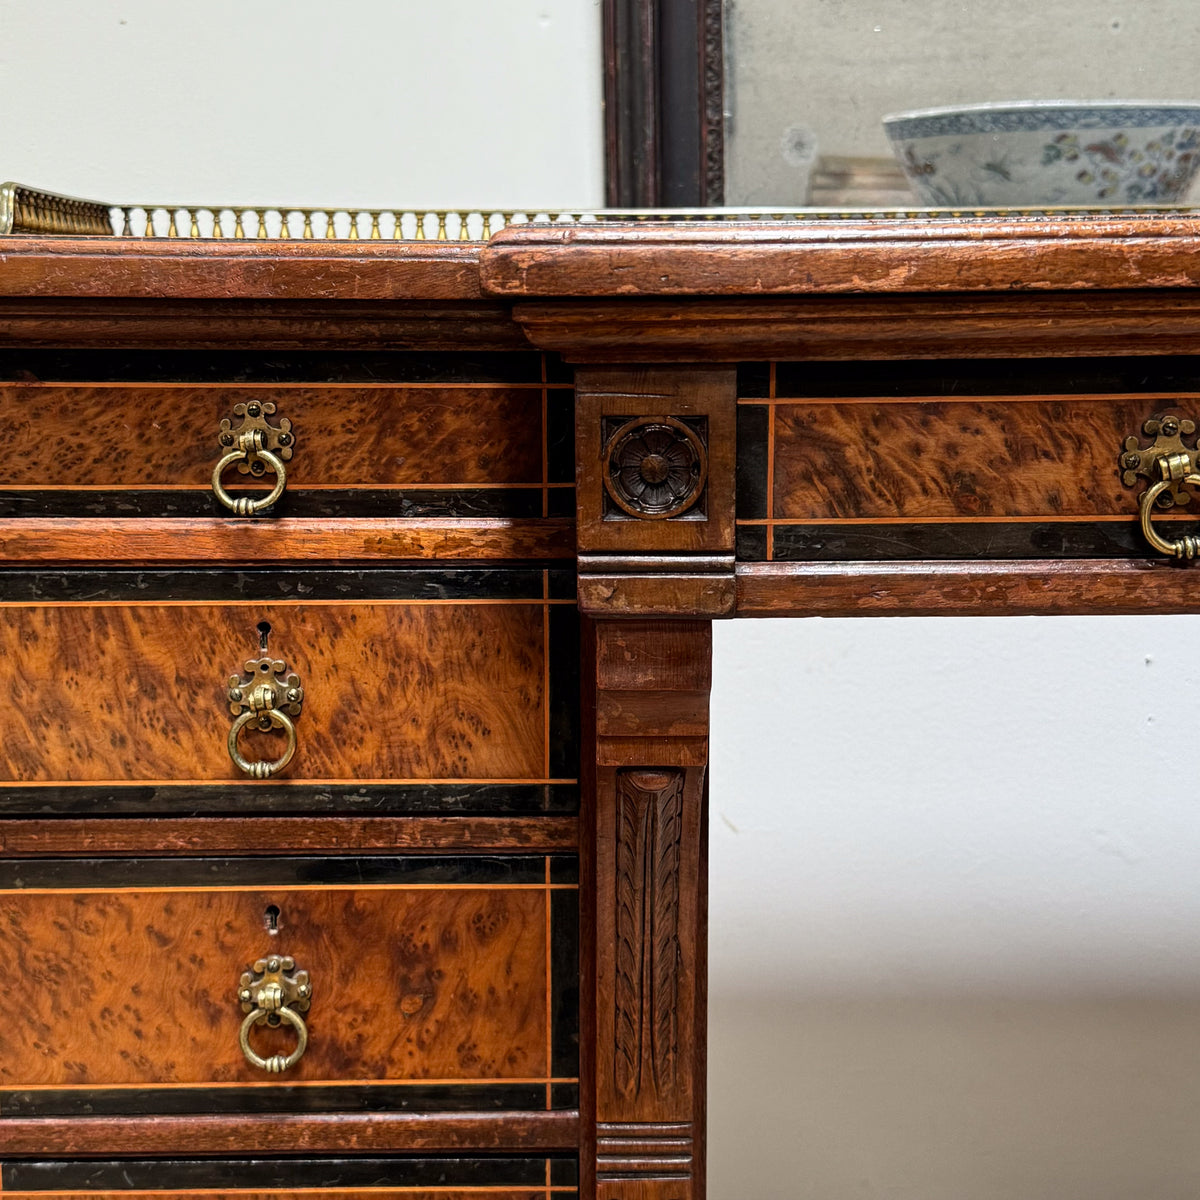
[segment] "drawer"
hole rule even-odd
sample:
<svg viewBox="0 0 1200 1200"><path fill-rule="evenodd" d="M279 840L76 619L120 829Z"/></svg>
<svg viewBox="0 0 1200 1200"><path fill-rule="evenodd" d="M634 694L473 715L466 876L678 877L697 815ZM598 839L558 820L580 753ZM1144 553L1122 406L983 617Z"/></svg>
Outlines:
<svg viewBox="0 0 1200 1200"><path fill-rule="evenodd" d="M428 568L399 571L309 570L221 572L0 572L0 813L47 813L391 811L535 812L573 809L576 795L578 656L571 572L520 568L488 570ZM244 764L236 767L229 748L231 726L249 712L231 713L230 684L235 675L249 697L266 639L271 680L298 676L303 692L291 761L268 779L250 778L245 767L282 758L290 736L282 721L265 717L267 733L247 723L234 741Z"/></svg>
<svg viewBox="0 0 1200 1200"><path fill-rule="evenodd" d="M541 1111L578 1107L578 881L574 855L462 855L311 858L0 859L0 959L7 965L0 983L0 1115L27 1116L353 1111ZM286 1009L243 1001L271 982L279 984Z"/></svg>
<svg viewBox="0 0 1200 1200"><path fill-rule="evenodd" d="M189 517L234 515L214 494L212 475L220 459L233 456L220 478L228 495L263 502L275 486L276 466L268 455L238 456L240 434L258 430L263 448L283 462L287 486L264 516L515 517L567 516L573 512L571 446L573 410L570 378L537 354L483 355L476 361L433 355L156 355L125 352L31 355L9 352L0 357L0 420L9 448L0 467L0 517Z"/></svg>
<svg viewBox="0 0 1200 1200"><path fill-rule="evenodd" d="M1133 361L1120 359L947 363L823 364L780 363L742 370L739 392L739 556L774 560L1152 557L1138 524L1138 496L1148 485L1126 486L1118 462L1127 437L1150 443L1142 428L1149 417L1169 413L1200 419L1200 360ZM1169 512L1160 518L1165 527L1188 519Z"/></svg>
<svg viewBox="0 0 1200 1200"><path fill-rule="evenodd" d="M137 1160L117 1157L92 1161L28 1161L0 1163L0 1189L7 1200L97 1200L102 1197L170 1196L211 1200L296 1200L317 1196L324 1200L378 1200L389 1197L419 1200L573 1200L578 1194L578 1167L575 1158L502 1155L486 1157L429 1157L295 1158L270 1160L208 1159Z"/></svg>

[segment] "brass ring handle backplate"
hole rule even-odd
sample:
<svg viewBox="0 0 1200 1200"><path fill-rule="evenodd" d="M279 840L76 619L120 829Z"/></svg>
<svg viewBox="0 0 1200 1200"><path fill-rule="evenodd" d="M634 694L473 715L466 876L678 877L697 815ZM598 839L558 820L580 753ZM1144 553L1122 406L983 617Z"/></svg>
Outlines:
<svg viewBox="0 0 1200 1200"><path fill-rule="evenodd" d="M1200 535L1188 534L1172 539L1162 536L1154 526L1155 512L1191 503L1195 496L1200 496L1200 450L1185 443L1196 431L1196 422L1169 413L1148 419L1143 426L1143 434L1154 439L1150 447L1143 447L1136 435L1126 438L1119 456L1119 465L1125 486L1135 486L1139 477L1149 481L1149 485L1139 498L1139 516L1142 535L1153 550L1172 558L1187 561L1200 556Z"/></svg>
<svg viewBox="0 0 1200 1200"><path fill-rule="evenodd" d="M221 420L218 442L226 451L214 468L212 475L212 489L219 502L238 516L253 516L270 509L283 495L287 481L285 461L292 459L295 441L291 420L282 417L277 428L267 418L277 410L274 402L254 400L234 405L233 414L242 420L235 430L231 418ZM258 477L269 471L275 475L275 486L264 496L232 496L224 486L223 477L227 470L236 465L238 472Z"/></svg>
<svg viewBox="0 0 1200 1200"><path fill-rule="evenodd" d="M286 956L272 957L254 962L253 967L242 973L239 983L238 998L245 1016L239 1029L239 1045L246 1060L255 1068L277 1074L294 1067L304 1054L308 1043L308 1029L300 1013L308 1011L311 1003L311 986L307 970L295 970L295 959ZM286 1023L296 1032L296 1045L288 1056L278 1054L264 1058L253 1049L250 1040L251 1030L257 1025L278 1026Z"/></svg>
<svg viewBox="0 0 1200 1200"><path fill-rule="evenodd" d="M229 677L227 693L230 711L235 717L227 738L228 753L235 766L253 779L267 779L282 771L294 757L298 742L297 731L292 719L300 715L305 693L298 675L287 672L287 664L264 653L261 658L245 661L244 668L248 679L235 674ZM239 740L242 730L253 723L254 727L264 732L274 729L282 730L286 738L283 752L274 759L253 760L246 757L240 749Z"/></svg>

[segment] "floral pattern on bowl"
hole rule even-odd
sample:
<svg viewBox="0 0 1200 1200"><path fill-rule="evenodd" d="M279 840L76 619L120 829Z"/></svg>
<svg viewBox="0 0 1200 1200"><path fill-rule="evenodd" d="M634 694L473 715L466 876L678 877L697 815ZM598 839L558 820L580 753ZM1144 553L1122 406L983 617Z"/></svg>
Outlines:
<svg viewBox="0 0 1200 1200"><path fill-rule="evenodd" d="M883 121L894 150L918 201L935 206L983 205L993 207L1044 205L1117 206L1180 202L1200 169L1200 105L1154 105L1143 102L1025 102L898 114Z"/></svg>

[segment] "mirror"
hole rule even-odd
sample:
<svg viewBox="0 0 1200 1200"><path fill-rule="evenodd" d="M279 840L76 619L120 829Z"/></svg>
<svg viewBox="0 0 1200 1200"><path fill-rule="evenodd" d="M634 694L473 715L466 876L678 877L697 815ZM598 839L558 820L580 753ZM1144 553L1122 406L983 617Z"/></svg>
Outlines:
<svg viewBox="0 0 1200 1200"><path fill-rule="evenodd" d="M907 178L880 121L887 114L925 108L1005 101L1187 100L1200 98L1193 79L1199 29L1187 0L1062 0L1054 5L1025 0L993 5L973 0L930 0L918 5L885 0L726 0L724 8L724 203L730 206L911 207L917 204L1142 206L1192 204L1199 191L1193 184L1177 188L1178 196L1152 182L1165 170L1181 175L1193 169L1189 138L1157 129L1138 141L1145 113L1124 131L1062 119L1033 147L1034 159L1026 164L1010 142L1014 117L1000 133L989 127L988 150L971 166L978 178L928 179L957 166L944 141L940 160L923 142L908 163ZM1081 186L1077 192L1045 177L1053 170ZM942 184L914 197L912 182Z"/></svg>

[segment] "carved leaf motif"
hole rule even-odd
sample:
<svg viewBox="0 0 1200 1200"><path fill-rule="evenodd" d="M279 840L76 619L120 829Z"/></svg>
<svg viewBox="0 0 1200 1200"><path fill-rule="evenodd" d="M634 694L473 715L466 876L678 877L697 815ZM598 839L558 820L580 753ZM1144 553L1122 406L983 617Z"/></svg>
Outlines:
<svg viewBox="0 0 1200 1200"><path fill-rule="evenodd" d="M618 1091L628 1096L636 1095L640 1088L640 1076L643 1053L642 1002L642 965L646 930L642 908L644 901L644 860L645 828L648 811L639 789L626 789L619 777L617 800L616 886L615 1067L615 1080Z"/></svg>
<svg viewBox="0 0 1200 1200"><path fill-rule="evenodd" d="M680 950L678 920L684 776L682 771L625 770L618 773L616 804L617 831L616 862L615 1084L619 1091L631 1099L637 1096L648 1076L659 1093L675 1086L678 1055L678 1015Z"/></svg>
<svg viewBox="0 0 1200 1200"><path fill-rule="evenodd" d="M683 790L681 772L672 785L658 796L654 823L654 878L651 890L652 910L653 973L651 999L653 1050L652 1058L656 1088L661 1092L672 1088L675 1082L677 1054L677 1010L679 994L679 872Z"/></svg>

